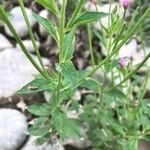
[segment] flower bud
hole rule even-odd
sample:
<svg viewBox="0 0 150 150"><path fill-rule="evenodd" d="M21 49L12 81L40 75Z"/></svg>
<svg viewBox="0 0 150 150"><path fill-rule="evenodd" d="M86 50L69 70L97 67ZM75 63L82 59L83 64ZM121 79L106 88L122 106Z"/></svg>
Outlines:
<svg viewBox="0 0 150 150"><path fill-rule="evenodd" d="M121 68L124 68L126 65L126 59L127 58L124 57L120 58L118 62Z"/></svg>
<svg viewBox="0 0 150 150"><path fill-rule="evenodd" d="M122 0L122 2L124 9L127 9L129 5L129 0Z"/></svg>

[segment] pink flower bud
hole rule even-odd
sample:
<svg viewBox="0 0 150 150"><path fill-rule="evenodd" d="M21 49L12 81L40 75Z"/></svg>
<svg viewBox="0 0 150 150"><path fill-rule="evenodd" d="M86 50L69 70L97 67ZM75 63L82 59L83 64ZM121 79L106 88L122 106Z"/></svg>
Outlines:
<svg viewBox="0 0 150 150"><path fill-rule="evenodd" d="M124 57L120 58L118 62L121 68L124 68L125 67L127 62L126 63L126 59L127 58Z"/></svg>
<svg viewBox="0 0 150 150"><path fill-rule="evenodd" d="M127 9L129 5L129 0L122 0L122 3L124 7L124 9Z"/></svg>

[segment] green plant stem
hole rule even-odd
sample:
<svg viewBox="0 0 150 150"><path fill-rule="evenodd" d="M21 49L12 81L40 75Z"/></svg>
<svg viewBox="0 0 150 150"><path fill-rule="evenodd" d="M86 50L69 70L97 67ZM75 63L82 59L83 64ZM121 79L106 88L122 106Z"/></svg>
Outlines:
<svg viewBox="0 0 150 150"><path fill-rule="evenodd" d="M57 89L57 99L56 97L57 103L59 103L60 95L61 83L61 79L62 77L60 72L59 76Z"/></svg>
<svg viewBox="0 0 150 150"><path fill-rule="evenodd" d="M90 76L94 73L104 64L111 59L112 56L117 53L124 44L125 43L129 40L140 27L141 25L147 17L148 16L150 12L150 8L148 8L144 14L132 29L124 38L122 41L110 54L102 61L89 72L82 77L79 81L78 84L79 84L86 78Z"/></svg>
<svg viewBox="0 0 150 150"><path fill-rule="evenodd" d="M16 32L14 28L10 22L7 16L5 11L4 11L2 7L0 7L0 18L3 19L3 20L6 24L13 35L15 39L20 46L22 50L25 54L26 56L37 70L38 70L41 75L42 75L47 79L48 79L46 75L44 74L46 73L43 73L42 69L41 69L32 57L31 55L22 42L21 38L20 37L17 32Z"/></svg>
<svg viewBox="0 0 150 150"><path fill-rule="evenodd" d="M145 63L150 57L150 52L139 65L131 72L124 78L125 79L121 81L121 82L110 89L111 90L119 86L130 78L131 78L131 76L139 70Z"/></svg>
<svg viewBox="0 0 150 150"><path fill-rule="evenodd" d="M41 57L38 49L36 43L32 30L28 17L26 13L26 11L22 0L18 0L20 7L22 11L23 16L27 26L29 33L30 36L33 44L34 49L39 61L42 68L45 73L45 74L48 78L49 76L46 70L42 61L42 58Z"/></svg>
<svg viewBox="0 0 150 150"><path fill-rule="evenodd" d="M94 67L95 65L94 55L93 51L92 42L92 37L91 28L91 24L89 24L87 25L88 37L88 41L90 53L92 66Z"/></svg>
<svg viewBox="0 0 150 150"><path fill-rule="evenodd" d="M62 2L61 13L60 11L61 16L60 14L59 30L59 37L60 35L59 39L60 37L59 48L60 48L59 55L59 63L61 63L61 61L63 58L62 57L62 53L64 45L64 36L65 32L64 34L65 22L65 15L67 3L67 0L63 0ZM62 76L60 72L59 74L59 79L57 89L57 102L59 102L60 92L61 86L61 82Z"/></svg>
<svg viewBox="0 0 150 150"><path fill-rule="evenodd" d="M111 29L111 10L112 0L109 0L109 14L108 21L109 35L109 39L108 52L107 54L109 54L111 49L112 36Z"/></svg>
<svg viewBox="0 0 150 150"><path fill-rule="evenodd" d="M65 21L65 13L67 2L67 0L63 0L63 1L60 14L61 14L60 18L59 27L59 35L60 39L59 46L60 49L59 54L59 62L61 62L62 58L63 60L62 55L64 40L64 35Z"/></svg>
<svg viewBox="0 0 150 150"><path fill-rule="evenodd" d="M140 88L141 93L139 98L137 98L141 101L143 99L147 89L146 89L148 81L150 74L150 69L149 69L143 82L143 85L141 89Z"/></svg>

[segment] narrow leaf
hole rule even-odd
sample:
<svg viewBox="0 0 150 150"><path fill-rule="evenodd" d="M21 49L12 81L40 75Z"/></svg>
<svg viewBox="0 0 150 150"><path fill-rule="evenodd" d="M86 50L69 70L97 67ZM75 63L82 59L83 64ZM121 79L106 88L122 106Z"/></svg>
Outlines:
<svg viewBox="0 0 150 150"><path fill-rule="evenodd" d="M40 103L42 104L35 104L28 107L28 111L32 114L33 114L37 116L50 116L50 106L49 105L45 103Z"/></svg>
<svg viewBox="0 0 150 150"><path fill-rule="evenodd" d="M63 63L64 61L71 60L73 56L74 49L75 43L75 38L74 33L70 32L72 33L68 33L65 37L64 41L64 45L62 53L62 57L61 55L62 58Z"/></svg>
<svg viewBox="0 0 150 150"><path fill-rule="evenodd" d="M68 28L71 28L78 25L81 25L97 21L104 17L108 16L108 13L98 12L83 12L79 14L74 20L71 24L69 24Z"/></svg>
<svg viewBox="0 0 150 150"><path fill-rule="evenodd" d="M65 61L64 63L58 64L60 65L56 68L59 68L58 71L61 72L61 73L65 79L66 82L71 84L72 86L77 84L78 82L78 73L73 64L71 61Z"/></svg>
<svg viewBox="0 0 150 150"><path fill-rule="evenodd" d="M122 98L126 98L126 95L121 91L117 89L114 89L108 92L105 93L107 94L111 97L122 99Z"/></svg>
<svg viewBox="0 0 150 150"><path fill-rule="evenodd" d="M79 129L77 125L74 120L68 118L66 114L63 112L58 110L54 112L52 116L52 119L55 127L60 136L61 139L64 140L66 138L79 137L80 133Z"/></svg>
<svg viewBox="0 0 150 150"><path fill-rule="evenodd" d="M56 31L54 23L51 21L38 15L35 13L33 13L33 15L37 22L39 22L50 34L57 42L57 31Z"/></svg>
<svg viewBox="0 0 150 150"><path fill-rule="evenodd" d="M30 127L29 127L28 131L31 135L38 136L43 136L47 134L48 132L49 134L50 123L49 119L46 117L40 117L38 118L37 118L34 124Z"/></svg>
<svg viewBox="0 0 150 150"><path fill-rule="evenodd" d="M36 0L37 4L38 3L44 7L51 11L56 15L58 14L58 8L56 3L55 0Z"/></svg>
<svg viewBox="0 0 150 150"><path fill-rule="evenodd" d="M88 90L93 90L95 92L100 92L101 88L101 87L100 83L96 80L89 78L88 78L84 81L83 81L81 85L80 86L80 87L90 89Z"/></svg>
<svg viewBox="0 0 150 150"><path fill-rule="evenodd" d="M55 87L53 83L51 83L47 80L41 77L39 78L37 78L31 82L26 85L16 93L21 94L27 94L36 93L42 91L49 90L53 90L51 91L55 90L54 86Z"/></svg>

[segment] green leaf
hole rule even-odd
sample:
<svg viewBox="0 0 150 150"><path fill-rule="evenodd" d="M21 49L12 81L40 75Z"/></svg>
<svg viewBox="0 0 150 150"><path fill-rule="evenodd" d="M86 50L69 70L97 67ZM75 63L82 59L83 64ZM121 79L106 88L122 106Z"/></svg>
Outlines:
<svg viewBox="0 0 150 150"><path fill-rule="evenodd" d="M50 120L48 118L44 117L41 117L37 118L34 124L30 127L29 127L28 131L31 135L38 136L43 136L47 134L48 132L49 134L50 126Z"/></svg>
<svg viewBox="0 0 150 150"><path fill-rule="evenodd" d="M114 60L110 62L107 62L104 66L106 72L108 73L113 69L118 66L118 60Z"/></svg>
<svg viewBox="0 0 150 150"><path fill-rule="evenodd" d="M57 31L53 22L36 14L37 13L33 13L33 15L37 22L39 22L50 34L56 41L58 40L57 37Z"/></svg>
<svg viewBox="0 0 150 150"><path fill-rule="evenodd" d="M49 90L53 90L51 91L55 90L55 87L53 83L51 83L47 80L41 77L37 78L23 87L23 88L18 91L17 94L27 94L36 93L42 91Z"/></svg>
<svg viewBox="0 0 150 150"><path fill-rule="evenodd" d="M67 138L79 137L80 133L79 129L77 125L73 119L69 119L66 114L66 113L62 111L57 110L53 112L52 119L55 127L60 136L60 137L63 141L66 137Z"/></svg>
<svg viewBox="0 0 150 150"><path fill-rule="evenodd" d="M79 14L72 22L73 23L70 23L67 27L67 28L71 28L76 26L85 24L97 21L104 17L105 17L109 14L108 13L98 12L83 12Z"/></svg>
<svg viewBox="0 0 150 150"><path fill-rule="evenodd" d="M37 116L50 116L51 115L50 110L50 106L48 104L44 103L39 103L41 104L36 104L29 106L27 110L32 114L36 115Z"/></svg>
<svg viewBox="0 0 150 150"><path fill-rule="evenodd" d="M5 13L5 11L2 5L0 5L0 20L3 20L4 22L4 16L3 18L2 14ZM4 13L1 13L2 12Z"/></svg>
<svg viewBox="0 0 150 150"><path fill-rule="evenodd" d="M118 143L121 144L117 146L121 146L120 147L116 149L127 150L137 150L138 148L138 140L134 139L130 139L130 137L128 140L120 139L119 138Z"/></svg>
<svg viewBox="0 0 150 150"><path fill-rule="evenodd" d="M113 130L118 133L122 135L123 136L127 135L126 134L126 131L125 133L123 126L120 125L116 123L110 122L110 125Z"/></svg>
<svg viewBox="0 0 150 150"><path fill-rule="evenodd" d="M60 61L64 62L68 60L71 60L73 56L74 49L75 43L75 38L74 33L71 32L69 33L65 36L64 43L64 45L61 58L62 60Z"/></svg>
<svg viewBox="0 0 150 150"><path fill-rule="evenodd" d="M146 99L145 98L142 102L142 107L141 108L143 113L147 114L147 116L148 114L150 118L150 101Z"/></svg>
<svg viewBox="0 0 150 150"><path fill-rule="evenodd" d="M126 95L121 91L117 89L114 89L108 92L105 93L107 94L111 97L122 99L122 98L126 98Z"/></svg>
<svg viewBox="0 0 150 150"><path fill-rule="evenodd" d="M66 82L71 84L72 86L77 84L78 82L78 73L73 64L71 61L65 61L65 62L58 65L57 69L63 76Z"/></svg>
<svg viewBox="0 0 150 150"><path fill-rule="evenodd" d="M57 16L58 14L58 8L56 3L55 0L37 0L35 1L44 7L51 11Z"/></svg>
<svg viewBox="0 0 150 150"><path fill-rule="evenodd" d="M36 145L42 145L47 142L49 141L50 137L50 133L48 133L43 136L38 137L36 140Z"/></svg>
<svg viewBox="0 0 150 150"><path fill-rule="evenodd" d="M101 87L100 83L96 80L90 78L86 78L88 79L84 79L86 80L81 83L80 87L90 89L88 90L93 90L95 92L100 92L101 88Z"/></svg>

